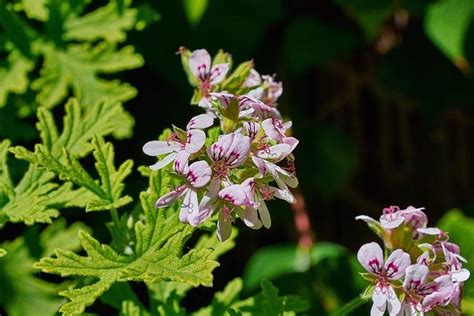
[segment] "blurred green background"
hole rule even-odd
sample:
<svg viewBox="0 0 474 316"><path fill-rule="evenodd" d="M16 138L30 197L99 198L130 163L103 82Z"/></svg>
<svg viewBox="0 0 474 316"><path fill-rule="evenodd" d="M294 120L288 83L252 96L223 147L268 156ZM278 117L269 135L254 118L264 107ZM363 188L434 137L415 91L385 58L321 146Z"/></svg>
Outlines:
<svg viewBox="0 0 474 316"><path fill-rule="evenodd" d="M285 293L299 294L313 304L309 315L326 315L361 292L365 284L356 273L359 269L352 255L361 244L376 239L365 225L354 221L355 215L364 214L377 218L385 205L425 207L432 226L441 221L441 226L450 230L453 240L463 246L463 254L474 263L474 248L470 242L474 236L474 221L467 217L474 216L474 74L474 1L470 0L306 0L194 0L168 1L134 1L134 6L148 5L159 14L159 20L142 31L133 31L127 39L144 58L144 67L121 73L121 79L136 87L139 94L125 105L136 121L133 137L116 143L117 161L133 158L138 165L152 163L141 151L142 144L158 135L171 124L184 126L192 115L200 112L200 108L188 106L192 93L175 52L183 45L191 49L206 48L213 54L221 48L232 54L236 63L253 58L257 70L263 74L277 74L277 79L284 82L284 93L278 104L284 116L293 120L293 134L301 140L295 154L301 194L306 205L292 208L283 203L270 203L274 226L269 230L241 230L234 250L223 257L215 275L215 289L221 289L230 279L243 274L248 294L256 288L261 278L270 278ZM308 253L296 246L303 232L295 228L295 213L309 215L314 246ZM195 289L186 303L190 310L209 298L210 289ZM465 307L474 313L474 288L467 282ZM9 136L5 127L0 136L15 138L19 144L29 144L28 132ZM143 187L142 178L135 174L129 187L138 192ZM0 122L6 127L8 114L4 108ZM26 116L18 124L31 124L35 118ZM367 315L367 309L361 308L353 315ZM464 210L449 212L453 207Z"/></svg>

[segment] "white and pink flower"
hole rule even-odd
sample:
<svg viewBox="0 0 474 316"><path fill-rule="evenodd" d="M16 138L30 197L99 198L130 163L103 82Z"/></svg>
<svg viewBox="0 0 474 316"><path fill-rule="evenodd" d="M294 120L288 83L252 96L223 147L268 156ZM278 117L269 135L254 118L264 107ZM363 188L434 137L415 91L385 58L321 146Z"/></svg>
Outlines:
<svg viewBox="0 0 474 316"><path fill-rule="evenodd" d="M405 270L410 264L410 257L407 253L400 249L394 250L384 262L383 249L376 243L372 242L364 245L358 250L357 258L366 271L375 277L375 286L372 297L373 303L371 311L371 316L382 316L387 310L390 315L398 315L401 309L401 303L394 289L393 282L402 278L405 274Z"/></svg>
<svg viewBox="0 0 474 316"><path fill-rule="evenodd" d="M161 197L156 201L155 206L158 208L166 207L172 204L179 198L184 197L178 218L183 222L189 222L192 226L196 222L194 218L199 216L199 206L197 190L204 187L210 180L212 172L207 162L203 161L196 161L184 169L181 174L186 178L186 183L179 186L170 192Z"/></svg>

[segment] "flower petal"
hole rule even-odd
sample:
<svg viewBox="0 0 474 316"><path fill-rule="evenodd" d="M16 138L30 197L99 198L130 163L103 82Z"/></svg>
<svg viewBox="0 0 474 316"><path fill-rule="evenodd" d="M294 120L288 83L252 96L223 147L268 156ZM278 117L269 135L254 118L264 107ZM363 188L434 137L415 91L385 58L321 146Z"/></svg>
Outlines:
<svg viewBox="0 0 474 316"><path fill-rule="evenodd" d="M391 280L395 280L401 278L405 273L406 268L410 265L411 261L410 256L405 252L401 249L395 249L390 255L387 259L384 265L385 270L387 278Z"/></svg>
<svg viewBox="0 0 474 316"><path fill-rule="evenodd" d="M425 311L428 311L438 305L442 305L448 302L452 297L455 288L450 276L448 275L444 275L435 279L434 282L436 290L429 294L424 297L422 304Z"/></svg>
<svg viewBox="0 0 474 316"><path fill-rule="evenodd" d="M197 197L197 193L196 191L192 189L188 189L185 196L180 210L179 217L180 221L184 223L188 222L189 221L189 217L192 217L199 212L199 205Z"/></svg>
<svg viewBox="0 0 474 316"><path fill-rule="evenodd" d="M284 190L274 187L270 186L269 189L269 191L273 193L273 196L277 198L285 201L292 204L296 202L294 195L291 192L287 187L286 190Z"/></svg>
<svg viewBox="0 0 474 316"><path fill-rule="evenodd" d="M213 125L214 120L214 116L206 113L207 114L201 114L196 116L191 119L187 125L187 130L196 129L205 129Z"/></svg>
<svg viewBox="0 0 474 316"><path fill-rule="evenodd" d="M247 78L244 83L244 87L248 87L248 88L260 85L262 82L260 74L254 69L252 68Z"/></svg>
<svg viewBox="0 0 474 316"><path fill-rule="evenodd" d="M290 154L291 150L291 146L287 144L278 144L270 147L264 150L259 150L256 154L258 157L263 159L270 160L273 162L279 162Z"/></svg>
<svg viewBox="0 0 474 316"><path fill-rule="evenodd" d="M150 166L150 169L154 170L158 170L166 166L172 162L177 156L177 153L174 152L168 155L164 158L153 165Z"/></svg>
<svg viewBox="0 0 474 316"><path fill-rule="evenodd" d="M252 206L253 204L247 195L243 187L239 184L235 184L224 188L219 192L219 197L237 206Z"/></svg>
<svg viewBox="0 0 474 316"><path fill-rule="evenodd" d="M423 234L427 235L436 236L441 234L442 232L439 228L433 227L430 227L426 228L418 228L417 231Z"/></svg>
<svg viewBox="0 0 474 316"><path fill-rule="evenodd" d="M191 55L188 60L190 69L193 74L199 79L204 80L211 69L211 58L207 50L203 49L200 49L193 51Z"/></svg>
<svg viewBox="0 0 474 316"><path fill-rule="evenodd" d="M171 141L148 141L143 147L143 152L147 155L152 156L156 156L170 153L179 150L180 146L177 142Z"/></svg>
<svg viewBox="0 0 474 316"><path fill-rule="evenodd" d="M186 176L188 181L191 186L195 188L199 188L204 186L210 181L212 173L211 169L206 161L198 161L193 163L189 166L189 170Z"/></svg>
<svg viewBox="0 0 474 316"><path fill-rule="evenodd" d="M358 252L357 257L361 265L369 272L375 275L379 275L381 272L383 264L383 252L380 246L377 243L373 242L365 244L360 248Z"/></svg>
<svg viewBox="0 0 474 316"><path fill-rule="evenodd" d="M406 270L405 275L405 279L403 285L404 289L408 291L410 290L419 288L420 286L426 282L427 277L429 273L429 269L427 266L419 264L415 264L407 267Z"/></svg>
<svg viewBox="0 0 474 316"><path fill-rule="evenodd" d="M388 287L379 283L375 286L372 298L374 305L374 306L378 307L384 311L385 311L386 304L388 297L387 298L387 293Z"/></svg>
<svg viewBox="0 0 474 316"><path fill-rule="evenodd" d="M185 146L185 149L188 153L193 154L199 151L203 146L205 142L206 136L205 132L201 130L197 129L192 129L194 130L189 130L187 133L187 138Z"/></svg>
<svg viewBox="0 0 474 316"><path fill-rule="evenodd" d="M387 312L388 310L390 316L397 316L399 313L401 309L401 303L396 294L394 290L391 286L388 286L387 293L387 300L386 304Z"/></svg>
<svg viewBox="0 0 474 316"><path fill-rule="evenodd" d="M220 83L225 77L229 69L229 65L228 63L225 63L221 64L217 64L213 66L212 67L210 74L210 83L213 85Z"/></svg>
<svg viewBox="0 0 474 316"><path fill-rule="evenodd" d="M400 226L404 221L405 220L403 216L397 212L395 213L389 214L385 215L385 214L380 217L380 222L383 228L388 229L393 229Z"/></svg>
<svg viewBox="0 0 474 316"><path fill-rule="evenodd" d="M374 304L373 304L370 312L370 316L383 316L385 312L386 307L385 303L383 306L379 307L378 307Z"/></svg>
<svg viewBox="0 0 474 316"><path fill-rule="evenodd" d="M166 207L170 205L180 197L187 192L187 189L185 185L182 185L164 195L158 199L155 203L155 207L158 208Z"/></svg>
<svg viewBox="0 0 474 316"><path fill-rule="evenodd" d="M457 271L451 273L452 276L454 281L459 282L463 282L469 279L470 275L470 271L464 268Z"/></svg>
<svg viewBox="0 0 474 316"><path fill-rule="evenodd" d="M238 208L236 209L237 213L242 220L245 224L247 226L253 229L259 229L263 226L261 222L258 218L257 210L255 208L251 207L247 207L245 208Z"/></svg>
<svg viewBox="0 0 474 316"><path fill-rule="evenodd" d="M180 150L176 156L174 164L174 170L178 173L183 175L188 173L188 163L190 155L187 151L183 150Z"/></svg>
<svg viewBox="0 0 474 316"><path fill-rule="evenodd" d="M267 118L269 119L265 119L262 123L262 127L264 130L267 136L274 140L278 142L282 142L285 135L283 131L283 123L279 120L275 118Z"/></svg>
<svg viewBox="0 0 474 316"><path fill-rule="evenodd" d="M233 168L237 167L245 162L249 154L250 150L250 138L241 134L238 131L233 133L219 136L218 141L212 145L209 149L209 154L210 158L214 161L223 161L228 167Z"/></svg>

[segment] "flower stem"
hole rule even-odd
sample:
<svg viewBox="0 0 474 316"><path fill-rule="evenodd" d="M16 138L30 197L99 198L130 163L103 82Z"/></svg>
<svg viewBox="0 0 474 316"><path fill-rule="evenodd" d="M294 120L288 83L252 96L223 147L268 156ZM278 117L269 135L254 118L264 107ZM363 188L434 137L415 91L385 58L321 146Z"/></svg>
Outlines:
<svg viewBox="0 0 474 316"><path fill-rule="evenodd" d="M331 314L331 316L343 316L348 315L353 311L361 306L366 303L369 299L368 297L367 297L358 296L353 299Z"/></svg>

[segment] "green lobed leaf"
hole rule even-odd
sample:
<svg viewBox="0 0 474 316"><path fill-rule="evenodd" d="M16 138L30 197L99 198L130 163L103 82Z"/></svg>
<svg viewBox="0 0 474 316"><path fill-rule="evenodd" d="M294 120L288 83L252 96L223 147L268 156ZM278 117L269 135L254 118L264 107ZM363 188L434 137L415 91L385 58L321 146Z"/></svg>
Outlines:
<svg viewBox="0 0 474 316"><path fill-rule="evenodd" d="M72 16L67 19L64 26L65 32L64 37L66 40L87 41L94 41L99 39L103 39L112 43L125 41L126 37L126 31L131 30L135 24L137 12L137 9L131 8L124 8L123 12L119 12L116 1L112 1L106 5L82 16Z"/></svg>
<svg viewBox="0 0 474 316"><path fill-rule="evenodd" d="M41 21L43 21L47 20L49 11L46 9L47 0L21 0L21 7L29 18L34 19Z"/></svg>
<svg viewBox="0 0 474 316"><path fill-rule="evenodd" d="M20 51L14 50L9 55L7 59L7 68L0 67L0 107L5 106L9 93L21 94L25 93L29 83L28 74L33 68L34 64L30 61L21 55Z"/></svg>
<svg viewBox="0 0 474 316"><path fill-rule="evenodd" d="M178 224L177 212L176 208L170 208L170 215L165 215L164 211L157 212L154 206L155 196L163 193L169 180L164 170L152 174L161 179L161 186L157 187L155 193L153 187L147 192L141 192L141 205L144 212L144 219L135 223L136 244L132 255L122 255L110 247L102 244L87 233L80 232L79 237L86 256L81 256L69 251L58 250L55 257L42 259L35 266L45 272L57 274L64 276L81 276L94 277L97 281L92 284L63 291L59 294L68 298L69 302L62 306L60 311L66 314L77 314L81 313L116 282L133 281L140 281L151 284L160 282L165 280L186 283L192 286L202 285L207 286L212 286L212 271L219 265L212 257L212 249L205 248L199 249L195 248L183 254L182 247L194 230L189 226Z"/></svg>
<svg viewBox="0 0 474 316"><path fill-rule="evenodd" d="M201 309L192 314L195 316L204 316L221 315L225 315L226 311L238 300L243 287L243 283L240 278L236 278L228 283L222 292L216 292L210 306Z"/></svg>
<svg viewBox="0 0 474 316"><path fill-rule="evenodd" d="M149 313L136 303L133 301L123 301L122 303L122 307L119 315L122 316L146 316L150 315Z"/></svg>
<svg viewBox="0 0 474 316"><path fill-rule="evenodd" d="M425 31L429 37L447 57L454 61L457 61L464 56L464 40L471 22L474 16L474 2L470 0L445 0L432 3L427 11L424 23Z"/></svg>
<svg viewBox="0 0 474 316"><path fill-rule="evenodd" d="M38 91L37 100L43 107L50 108L56 105L66 97L70 87L84 106L89 106L94 103L107 101L112 102L118 101L123 102L133 98L136 94L136 90L129 85L116 80L112 81L99 78L99 74L104 73L108 74L143 66L143 60L141 56L135 53L132 47L128 46L116 51L113 45L101 43L95 46L85 45L71 45L65 50L59 50L49 46L44 49L45 62L38 79L33 82L32 88Z"/></svg>
<svg viewBox="0 0 474 316"><path fill-rule="evenodd" d="M39 279L35 276L36 272L33 268L34 259L31 256L27 242L24 237L20 237L11 242L7 242L1 245L8 251L8 255L0 260L0 282L2 286L2 290L0 293L0 305L8 314L13 316L32 315L37 315L39 311L43 315L54 315L61 304L61 299L57 297L57 291L64 289L67 284L58 284L50 283ZM51 248L59 246L69 250L76 250L80 247L75 236L79 229L89 229L81 223L77 223L67 228L65 222L66 221L62 220L54 223L42 233L38 236L42 246L41 255L47 255ZM28 303L25 305L25 298L28 298Z"/></svg>
<svg viewBox="0 0 474 316"><path fill-rule="evenodd" d="M89 153L93 147L91 141L95 135L104 136L112 133L116 130L118 122L115 121L116 116L123 112L122 106L117 103L98 103L84 110L75 99L71 99L66 105L66 114L64 118L63 130L59 136L52 114L48 110L42 109L37 113L39 121L37 125L43 144L36 146L48 152L51 157L58 161L65 159L64 147L67 153L75 157L82 157ZM17 222L24 222L29 225L38 222L47 223L51 222L51 218L58 216L58 208L74 206L84 206L86 201L90 200L90 196L84 188L74 189L70 183L59 185L53 182L55 174L43 169L38 169L31 164L6 203L0 207L0 225L6 221ZM31 152L21 147L14 147L9 150L22 159L35 159Z"/></svg>

